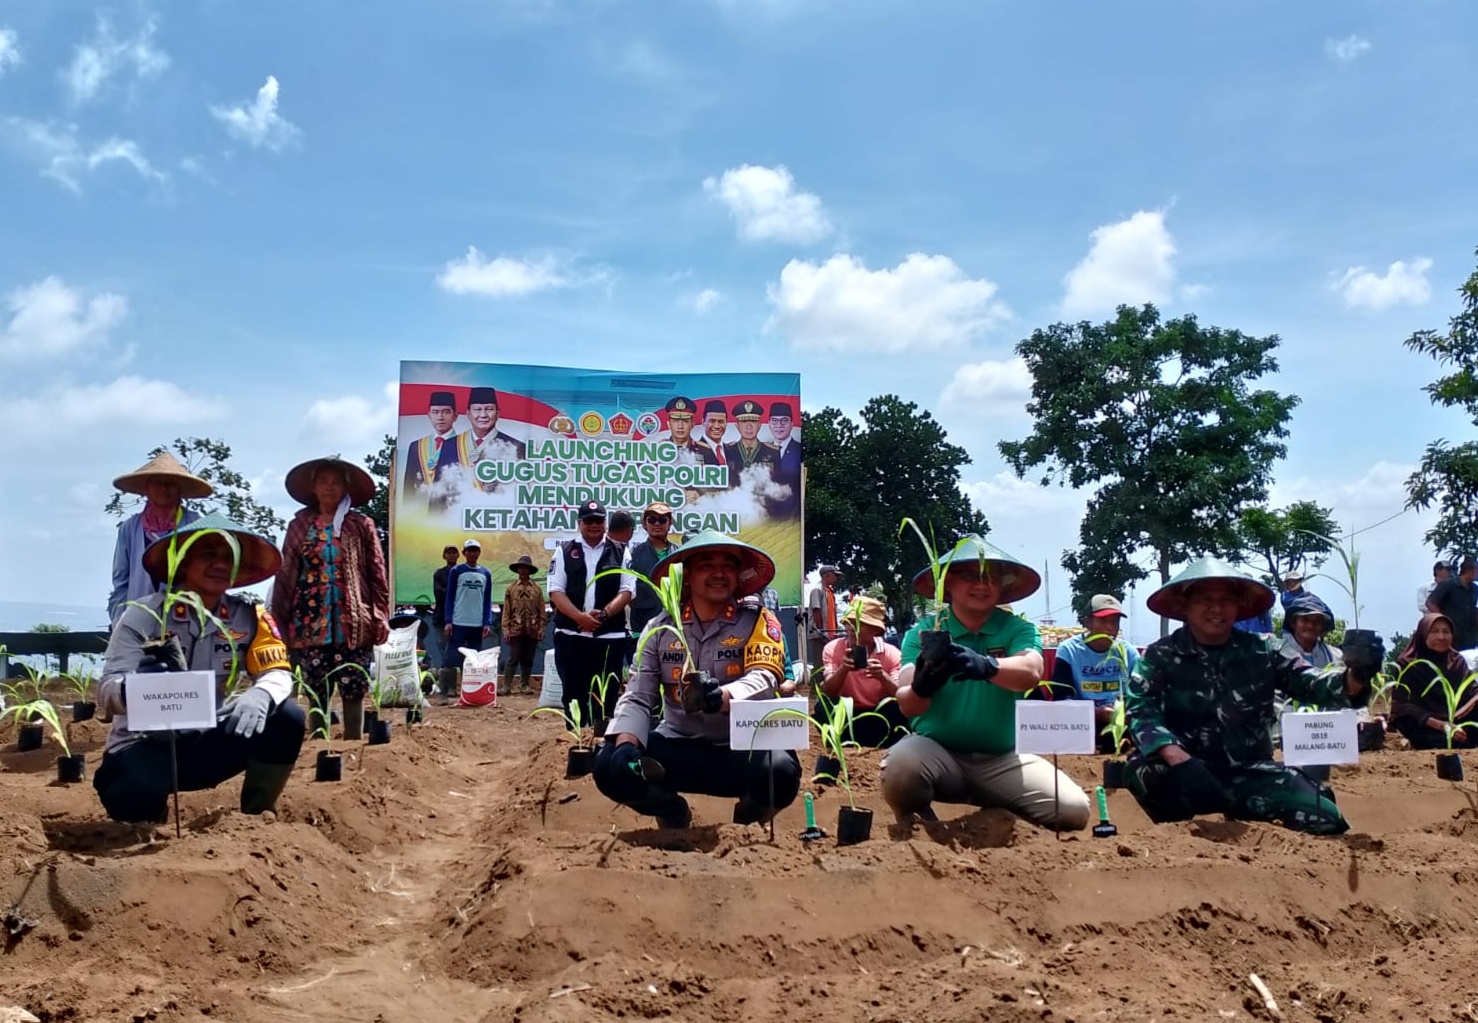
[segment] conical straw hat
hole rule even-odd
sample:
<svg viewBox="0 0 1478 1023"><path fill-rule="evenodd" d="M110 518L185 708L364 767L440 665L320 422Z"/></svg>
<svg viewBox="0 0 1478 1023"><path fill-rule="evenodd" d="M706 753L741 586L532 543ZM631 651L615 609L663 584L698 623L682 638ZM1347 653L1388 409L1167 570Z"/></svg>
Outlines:
<svg viewBox="0 0 1478 1023"><path fill-rule="evenodd" d="M166 479L176 481L182 498L203 499L212 495L213 489L210 483L193 474L168 451L162 451L138 469L115 479L114 486L122 491L147 497L147 484L150 479Z"/></svg>

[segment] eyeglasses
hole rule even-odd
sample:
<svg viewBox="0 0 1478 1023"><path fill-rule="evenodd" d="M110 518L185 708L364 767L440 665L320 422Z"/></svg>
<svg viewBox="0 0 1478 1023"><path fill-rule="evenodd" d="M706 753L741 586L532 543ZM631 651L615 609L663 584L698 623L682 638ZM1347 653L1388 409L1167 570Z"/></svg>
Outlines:
<svg viewBox="0 0 1478 1023"><path fill-rule="evenodd" d="M647 515L644 520L647 524L665 524L671 522L671 516L659 515Z"/></svg>

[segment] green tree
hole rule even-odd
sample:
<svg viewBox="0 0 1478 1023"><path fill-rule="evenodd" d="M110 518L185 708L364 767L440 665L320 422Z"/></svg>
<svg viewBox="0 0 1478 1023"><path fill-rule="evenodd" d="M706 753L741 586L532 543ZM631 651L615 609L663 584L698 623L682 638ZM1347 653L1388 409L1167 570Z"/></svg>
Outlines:
<svg viewBox="0 0 1478 1023"><path fill-rule="evenodd" d="M176 439L168 448L156 447L146 455L151 459L167 449L196 475L212 484L215 492L210 498L187 502L203 513L217 512L267 537L276 537L287 524L274 510L252 497L252 483L230 466L231 449L224 440L190 437ZM106 512L120 518L130 513L143 502L143 498L116 490L104 508Z"/></svg>
<svg viewBox="0 0 1478 1023"><path fill-rule="evenodd" d="M375 481L375 493L373 499L362 510L373 519L376 524L383 550L388 564L390 527L390 486L395 457L396 439L394 435L386 434L380 451L365 456L366 469Z"/></svg>
<svg viewBox="0 0 1478 1023"><path fill-rule="evenodd" d="M1456 556L1478 551L1478 441L1451 444L1444 437L1429 444L1419 465L1407 481L1408 508L1426 510L1436 505L1440 513L1437 522L1424 537L1439 552ZM1406 347L1434 358L1440 365L1453 369L1424 388L1433 404L1465 410L1473 426L1478 427L1478 268L1457 291L1462 296L1463 310L1450 319L1445 335L1431 330L1418 331L1404 342Z"/></svg>
<svg viewBox="0 0 1478 1023"><path fill-rule="evenodd" d="M1276 335L1258 339L1238 331L1203 326L1191 315L1163 322L1155 306L1120 307L1115 318L1103 323L1059 323L1036 331L1016 346L1034 379L1028 410L1036 420L1033 431L1025 440L1000 442L999 450L1020 478L1041 467L1043 485L1097 486L1081 523L1078 550L1064 553L1062 564L1074 576L1076 593L1123 592L1126 585L1150 574L1133 560L1140 550L1151 550L1160 581L1168 581L1172 566L1206 553L1231 554L1240 549L1236 526L1243 507L1265 502L1274 461L1285 454L1286 421L1299 399L1249 387L1249 383L1277 370Z"/></svg>
<svg viewBox="0 0 1478 1023"><path fill-rule="evenodd" d="M69 633L71 630L69 625L58 623L38 623L32 627L30 631L34 634L56 634Z"/></svg>
<svg viewBox="0 0 1478 1023"><path fill-rule="evenodd" d="M880 584L900 629L906 628L915 618L911 578L927 561L912 534L898 535L902 518L911 517L935 533L942 547L969 533L985 534L989 525L960 489L960 468L971 461L965 449L948 442L945 431L930 413L891 394L872 398L860 412L860 425L832 406L805 419L806 498L806 556L811 563L834 562L846 572L848 585L859 590Z"/></svg>
<svg viewBox="0 0 1478 1023"><path fill-rule="evenodd" d="M1286 572L1320 568L1332 547L1326 538L1336 536L1340 529L1331 510L1311 501L1298 501L1283 509L1255 506L1244 509L1237 524L1242 560L1264 571L1264 579L1276 588Z"/></svg>

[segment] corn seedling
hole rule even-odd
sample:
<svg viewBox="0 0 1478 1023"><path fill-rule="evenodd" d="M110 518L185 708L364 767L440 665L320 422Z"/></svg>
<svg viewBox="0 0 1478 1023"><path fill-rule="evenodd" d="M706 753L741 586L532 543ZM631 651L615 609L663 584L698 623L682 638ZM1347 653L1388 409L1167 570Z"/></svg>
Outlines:
<svg viewBox="0 0 1478 1023"><path fill-rule="evenodd" d="M611 686L620 686L620 675L614 671L592 677L590 695L596 706L600 707L602 716L607 705L607 698L611 690Z"/></svg>
<svg viewBox="0 0 1478 1023"><path fill-rule="evenodd" d="M91 690L97 679L97 672L90 668L84 667L62 676L71 695L75 697L75 701L80 703L87 702Z"/></svg>
<svg viewBox="0 0 1478 1023"><path fill-rule="evenodd" d="M310 715L311 733L312 737L321 739L331 746L330 717L328 686L325 686L322 694L314 687L308 684L299 669L296 673L299 691L306 695L311 706Z"/></svg>
<svg viewBox="0 0 1478 1023"><path fill-rule="evenodd" d="M871 716L887 721L885 717L875 711L867 711L854 716L850 710L850 703L837 699L823 718L818 718L792 708L778 708L764 715L759 725L774 718L788 718L807 722L816 729L823 746L839 766L838 776L824 775L840 785L847 797L850 807L855 810L856 806L852 793L846 755L846 748L860 748L856 742L850 739L853 718L859 720Z"/></svg>
<svg viewBox="0 0 1478 1023"><path fill-rule="evenodd" d="M1379 714L1390 714L1394 692L1398 687L1403 689L1407 688L1399 678L1384 672L1379 674L1369 683L1370 693L1368 708L1373 717ZM1393 666L1388 663L1387 668Z"/></svg>
<svg viewBox="0 0 1478 1023"><path fill-rule="evenodd" d="M679 642L684 653L683 677L695 670L692 656L686 636L681 627L683 615L683 565L679 562L670 565L660 582L654 582L645 574L629 568L614 568L601 571L592 579L592 583L607 575L623 575L631 577L651 588L658 598L659 605L668 618L668 622L654 626L649 624L640 638L635 657L638 665L648 644L662 633L669 633Z"/></svg>
<svg viewBox="0 0 1478 1023"><path fill-rule="evenodd" d="M47 699L36 699L26 703L20 704L6 711L6 716L14 717L17 725L32 723L33 719L39 719L51 728L54 737L66 757L71 757L70 745L66 735L66 729L62 723L53 704Z"/></svg>
<svg viewBox="0 0 1478 1023"><path fill-rule="evenodd" d="M902 520L898 532L900 536L908 529L912 529L925 549L931 574L933 598L929 611L935 615L934 630L945 630L948 626L949 609L945 591L948 572L953 563L953 556L969 546L973 538L967 537L960 540L943 556L950 561L942 561L936 544L933 539L932 526L928 537L913 518L906 517ZM982 552L979 561L981 575L988 573L988 562Z"/></svg>
<svg viewBox="0 0 1478 1023"><path fill-rule="evenodd" d="M1122 758L1128 731L1126 702L1122 695L1114 703L1112 708L1109 722L1101 730L1100 734L1108 736L1113 740L1113 757Z"/></svg>
<svg viewBox="0 0 1478 1023"><path fill-rule="evenodd" d="M168 629L171 613L175 607L184 607L196 620L203 635L212 624L220 636L228 636L231 630L203 602L199 595L176 587L175 578L191 547L201 539L211 536L221 537L228 546L232 555L231 581L235 580L241 565L241 546L236 537L226 531L210 529L194 530L182 543L177 530L183 513L182 509L176 511L176 531L170 535L166 554L167 584L163 603L158 613L138 601L129 601L126 605L141 609L158 624L160 642L168 638ZM234 642L232 643L230 668L226 684L227 694L235 693L239 672L239 661Z"/></svg>
<svg viewBox="0 0 1478 1023"><path fill-rule="evenodd" d="M551 707L538 708L530 714L530 718L542 714L558 714L565 723L565 735L569 736L577 749L588 749L583 730L583 719L578 700L570 700L568 706L568 713L563 709Z"/></svg>
<svg viewBox="0 0 1478 1023"><path fill-rule="evenodd" d="M1324 541L1338 554L1345 567L1346 582L1326 573L1316 573L1312 578L1322 577L1335 583L1349 596L1353 609L1353 628L1360 629L1360 614L1361 606L1358 599L1359 569L1361 554L1353 547L1353 537L1348 550L1339 540L1306 530L1300 531Z"/></svg>

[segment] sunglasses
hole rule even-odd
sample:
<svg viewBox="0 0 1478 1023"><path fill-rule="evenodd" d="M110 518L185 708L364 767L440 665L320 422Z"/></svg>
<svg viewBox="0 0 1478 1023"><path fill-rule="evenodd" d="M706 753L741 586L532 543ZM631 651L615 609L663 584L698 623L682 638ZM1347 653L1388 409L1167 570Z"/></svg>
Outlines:
<svg viewBox="0 0 1478 1023"><path fill-rule="evenodd" d="M644 520L647 523L658 524L671 523L671 516L655 515L647 515Z"/></svg>

